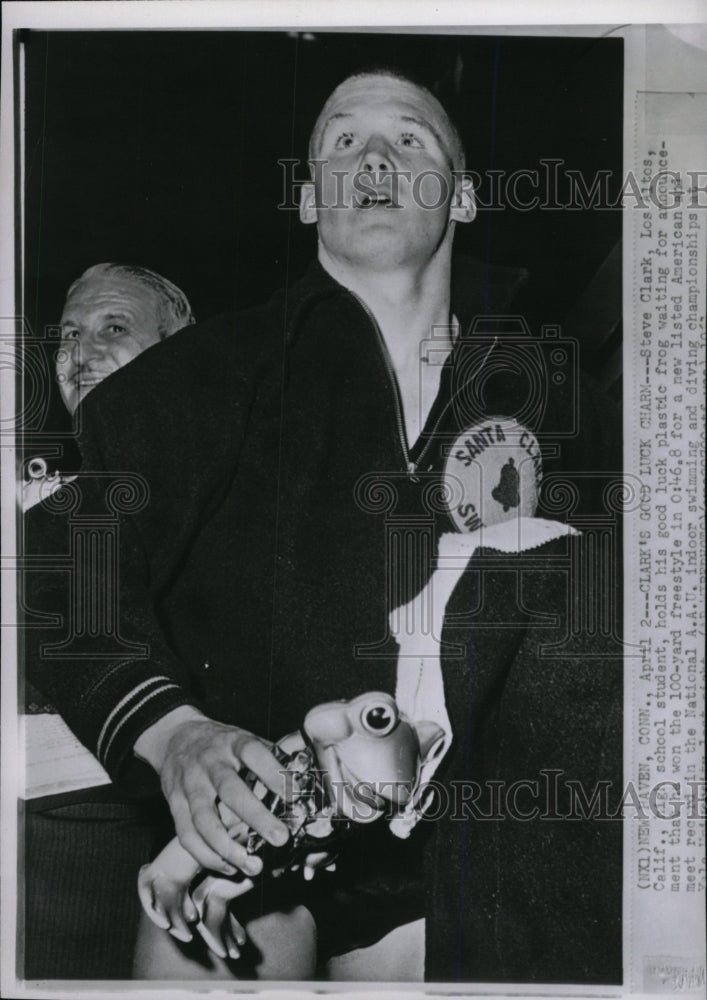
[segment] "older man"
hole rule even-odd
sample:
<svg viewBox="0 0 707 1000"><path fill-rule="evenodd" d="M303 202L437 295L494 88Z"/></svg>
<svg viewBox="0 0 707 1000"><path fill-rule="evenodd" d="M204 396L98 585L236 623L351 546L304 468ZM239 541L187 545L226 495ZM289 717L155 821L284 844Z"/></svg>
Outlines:
<svg viewBox="0 0 707 1000"><path fill-rule="evenodd" d="M55 793L29 799L26 805L25 844L25 975L29 978L129 978L138 909L134 906L134 884L138 866L146 860L156 836L155 823L163 817L154 804L129 802L110 785L58 793L61 783L57 779ZM62 342L56 356L56 375L64 403L71 414L95 386L144 351L195 320L184 292L160 274L138 265L100 263L86 270L69 288L61 317ZM31 732L40 740L42 728L51 733L54 741L61 735L60 725L40 692L28 689L25 700L33 716ZM54 474L32 478L23 488L23 507L28 510L72 478ZM77 770L82 762L73 756Z"/></svg>
<svg viewBox="0 0 707 1000"><path fill-rule="evenodd" d="M109 375L128 363L148 348L160 342L178 330L194 323L190 305L184 293L168 279L144 267L112 263L101 263L87 269L69 288L61 319L62 343L57 357L56 372L62 397L69 412L74 413L78 405L93 388Z"/></svg>
<svg viewBox="0 0 707 1000"><path fill-rule="evenodd" d="M297 728L312 705L373 690L394 690L395 648L389 629L389 612L415 595L430 576L435 539L455 522L437 498L449 445L481 415L516 416L514 373L486 380L470 405L466 392L500 339L465 341L470 317L503 304L490 293L482 266L468 311L452 300L452 244L456 225L472 221L476 212L458 132L432 92L390 71L374 71L351 76L333 92L317 119L312 138L313 181L302 188L301 219L318 227L318 259L303 280L259 309L200 325L198 338L179 333L164 349L144 356L85 405L82 441L86 470L96 470L95 485L84 482L82 504L100 513L102 470L133 470L150 486L149 503L121 522L121 636L148 649L146 655L92 660L89 651L62 666L60 686L50 663L38 663L38 676L61 700L64 717L117 781L138 782L152 768L159 776L181 842L201 865L216 872L258 874L262 863L229 837L217 807L222 802L274 847L286 843L288 831L253 794L238 772L245 766L278 795L289 794L269 741ZM415 870L421 859L416 840L397 854L382 830L363 837L345 873L323 879L339 908L327 914L321 894L308 900L328 954L365 945L424 913ZM465 941L484 911L495 927L492 897L474 899L475 864L437 876L448 906L459 916L454 941ZM561 458L570 467L583 447L583 468L600 461L600 438L587 427L595 412L585 399L584 426ZM505 740L503 679L484 663L475 664L475 677L497 676L487 717ZM419 935L412 952L401 948L389 978L422 978ZM566 402L559 389L534 416L539 432ZM504 662L510 662L527 629L505 630ZM58 607L62 600L46 582L34 596L39 607ZM534 690L530 734L543 710L541 690ZM461 960L450 978L475 978L474 966ZM435 914L433 949L450 924ZM464 702L451 722L465 730ZM462 885L465 903L460 911L452 894ZM467 676L464 657L451 666ZM591 758L593 731L583 749Z"/></svg>
<svg viewBox="0 0 707 1000"><path fill-rule="evenodd" d="M109 375L128 363L149 347L153 346L183 327L195 323L191 307L184 293L165 277L142 266L113 263L101 263L88 268L69 288L61 317L62 339L55 358L55 373L62 399L69 413L74 414L78 405L92 389ZM67 479L53 472L48 476L44 459L34 459L25 465L31 471L21 488L20 501L25 511L58 488Z"/></svg>

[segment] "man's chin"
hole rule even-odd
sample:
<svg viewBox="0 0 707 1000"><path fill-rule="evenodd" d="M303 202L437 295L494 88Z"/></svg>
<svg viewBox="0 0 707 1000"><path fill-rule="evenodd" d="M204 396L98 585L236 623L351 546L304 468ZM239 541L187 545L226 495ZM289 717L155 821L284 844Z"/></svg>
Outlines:
<svg viewBox="0 0 707 1000"><path fill-rule="evenodd" d="M64 402L70 413L74 414L79 405L103 379L80 387L73 393L70 401L65 398Z"/></svg>
<svg viewBox="0 0 707 1000"><path fill-rule="evenodd" d="M73 416L80 401L79 395L77 391L66 392L60 390L60 394L63 404L70 415Z"/></svg>

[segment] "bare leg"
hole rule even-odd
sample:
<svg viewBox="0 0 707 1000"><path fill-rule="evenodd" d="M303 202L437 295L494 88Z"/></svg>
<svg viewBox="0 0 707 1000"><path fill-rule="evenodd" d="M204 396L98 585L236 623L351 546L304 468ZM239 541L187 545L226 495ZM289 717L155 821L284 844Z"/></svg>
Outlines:
<svg viewBox="0 0 707 1000"><path fill-rule="evenodd" d="M305 907L298 906L287 912L273 912L249 921L245 926L249 941L242 950L241 959L234 961L221 959L211 953L196 933L194 941L184 945L167 932L156 927L145 914L141 914L134 961L133 978L147 980L293 980L298 981L314 979L316 964L316 930L313 918Z"/></svg>
<svg viewBox="0 0 707 1000"><path fill-rule="evenodd" d="M424 981L425 921L421 919L396 928L374 945L333 957L326 965L328 981L420 982Z"/></svg>

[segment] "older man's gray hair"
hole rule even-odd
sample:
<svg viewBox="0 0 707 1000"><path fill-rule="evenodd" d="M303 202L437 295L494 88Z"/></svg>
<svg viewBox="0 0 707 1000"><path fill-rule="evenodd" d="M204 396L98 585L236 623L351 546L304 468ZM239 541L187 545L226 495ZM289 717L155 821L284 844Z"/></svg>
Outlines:
<svg viewBox="0 0 707 1000"><path fill-rule="evenodd" d="M183 327L194 324L195 320L189 301L183 291L170 281L158 273L139 265L106 262L97 264L87 269L70 287L67 293L67 299L83 281L100 275L116 274L135 279L148 287L158 295L161 303L159 337L164 339Z"/></svg>

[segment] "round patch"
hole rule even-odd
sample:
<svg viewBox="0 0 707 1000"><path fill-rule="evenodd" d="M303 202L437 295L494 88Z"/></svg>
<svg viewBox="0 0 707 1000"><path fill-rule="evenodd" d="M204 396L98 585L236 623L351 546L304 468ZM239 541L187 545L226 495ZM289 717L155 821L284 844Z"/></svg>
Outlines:
<svg viewBox="0 0 707 1000"><path fill-rule="evenodd" d="M532 517L537 509L539 488L542 478L541 452L536 438L527 428L510 418L497 417L475 424L460 434L449 451L444 470L444 482L448 508L456 527L463 532L470 532L521 516Z"/></svg>

